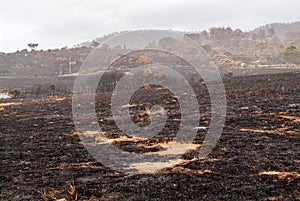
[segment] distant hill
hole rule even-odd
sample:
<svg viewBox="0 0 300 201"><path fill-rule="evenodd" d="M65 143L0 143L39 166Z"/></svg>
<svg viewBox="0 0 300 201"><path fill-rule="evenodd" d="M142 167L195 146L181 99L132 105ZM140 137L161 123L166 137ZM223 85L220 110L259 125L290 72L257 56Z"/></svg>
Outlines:
<svg viewBox="0 0 300 201"><path fill-rule="evenodd" d="M99 37L96 38L90 41L87 41L74 45L75 49L77 47L92 47L95 43L96 41L96 45L99 44L100 44L114 36L118 34L122 33L124 32L115 32L113 33Z"/></svg>
<svg viewBox="0 0 300 201"><path fill-rule="evenodd" d="M266 38L267 37L273 35L278 37L283 44L287 41L285 40L290 40L291 36L288 35L290 35L294 36L295 33L300 35L300 21L296 21L298 22L286 23L272 23L257 27L252 31L248 32L244 32L244 33L255 34L259 34L259 32L264 32ZM101 44L101 43L110 38L116 35L127 31L122 31L124 32L116 32L106 35L90 40L74 45L74 47L83 47L83 46L87 47L91 47L94 41ZM212 30L210 29L215 29L217 28L213 27L209 29ZM238 29L237 29L236 31L242 31ZM202 32L197 32L200 33L204 33ZM221 29L223 28L218 28ZM298 45L297 43L296 46Z"/></svg>
<svg viewBox="0 0 300 201"><path fill-rule="evenodd" d="M284 42L285 41L289 38L288 37L289 33L300 33L300 21L296 22L290 23L273 23L262 26L259 27L253 30L254 33L257 33L262 30L266 32L267 33L268 31L273 29L280 40Z"/></svg>
<svg viewBox="0 0 300 201"><path fill-rule="evenodd" d="M218 67L223 68L227 68L244 66L275 65L286 65L295 64L300 66L300 21L292 23L274 23L265 25L257 28L249 32L244 32L239 29L233 29L229 27L212 27L205 31L185 32L185 34L201 45L211 57ZM18 77L22 76L31 77L56 76L77 73L85 59L94 48L101 43L117 34L117 32L96 38L76 45L72 48L64 47L60 49L48 50L35 50L29 51L26 49L12 53L0 53L0 78L7 77ZM131 48L126 46L120 47L106 47L106 51L114 51L119 53L122 50ZM152 41L151 47L155 48L164 43L168 43L169 40L166 38L159 41ZM170 43L175 43L172 39Z"/></svg>

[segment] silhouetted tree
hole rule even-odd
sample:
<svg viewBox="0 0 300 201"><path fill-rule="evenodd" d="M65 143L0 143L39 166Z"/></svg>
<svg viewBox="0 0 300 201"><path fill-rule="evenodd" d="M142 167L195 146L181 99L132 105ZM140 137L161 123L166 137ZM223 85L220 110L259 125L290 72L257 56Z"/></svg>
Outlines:
<svg viewBox="0 0 300 201"><path fill-rule="evenodd" d="M38 43L29 43L28 46L30 48L33 50L34 50L38 47Z"/></svg>
<svg viewBox="0 0 300 201"><path fill-rule="evenodd" d="M54 95L55 93L55 85L53 83L50 87L51 93L51 95Z"/></svg>

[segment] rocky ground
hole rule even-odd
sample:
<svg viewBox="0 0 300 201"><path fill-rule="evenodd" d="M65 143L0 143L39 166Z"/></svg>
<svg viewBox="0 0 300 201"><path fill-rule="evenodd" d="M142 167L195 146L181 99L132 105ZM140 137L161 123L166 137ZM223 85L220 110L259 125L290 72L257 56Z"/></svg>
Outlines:
<svg viewBox="0 0 300 201"><path fill-rule="evenodd" d="M227 94L228 108L225 126L219 142L210 155L205 159L191 161L158 171L154 174L126 174L114 171L98 162L88 153L82 144L75 129L72 119L72 100L71 96L57 97L32 98L9 100L1 100L0 107L0 154L1 158L0 169L0 200L52 200L56 199L77 200L300 200L300 73L286 73L282 74L226 78L224 82ZM209 115L204 115L202 121L209 121ZM130 148L118 145L126 151Z"/></svg>

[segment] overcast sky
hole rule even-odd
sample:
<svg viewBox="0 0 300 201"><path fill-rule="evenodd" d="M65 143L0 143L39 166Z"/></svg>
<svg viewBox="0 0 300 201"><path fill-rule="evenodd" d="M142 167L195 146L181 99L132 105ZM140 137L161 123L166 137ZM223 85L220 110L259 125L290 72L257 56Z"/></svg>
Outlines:
<svg viewBox="0 0 300 201"><path fill-rule="evenodd" d="M300 0L0 0L0 52L11 52L27 48L27 43L34 42L39 44L39 49L59 48L65 46L71 47L75 44L117 31L154 28L161 29L185 30L188 31L192 30L196 31L208 29L210 27L229 26L235 28L240 28L245 31L250 30L258 26L273 22L292 22L300 20Z"/></svg>

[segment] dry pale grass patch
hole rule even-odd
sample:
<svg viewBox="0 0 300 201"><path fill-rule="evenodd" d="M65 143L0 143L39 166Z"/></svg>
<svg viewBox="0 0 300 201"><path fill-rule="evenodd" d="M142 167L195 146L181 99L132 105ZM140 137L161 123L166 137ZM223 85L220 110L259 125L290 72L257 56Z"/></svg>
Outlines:
<svg viewBox="0 0 300 201"><path fill-rule="evenodd" d="M259 172L259 175L270 175L270 176L274 175L278 177L278 179L292 179L290 178L295 179L300 178L300 173L296 172L287 172L271 171L263 171Z"/></svg>

